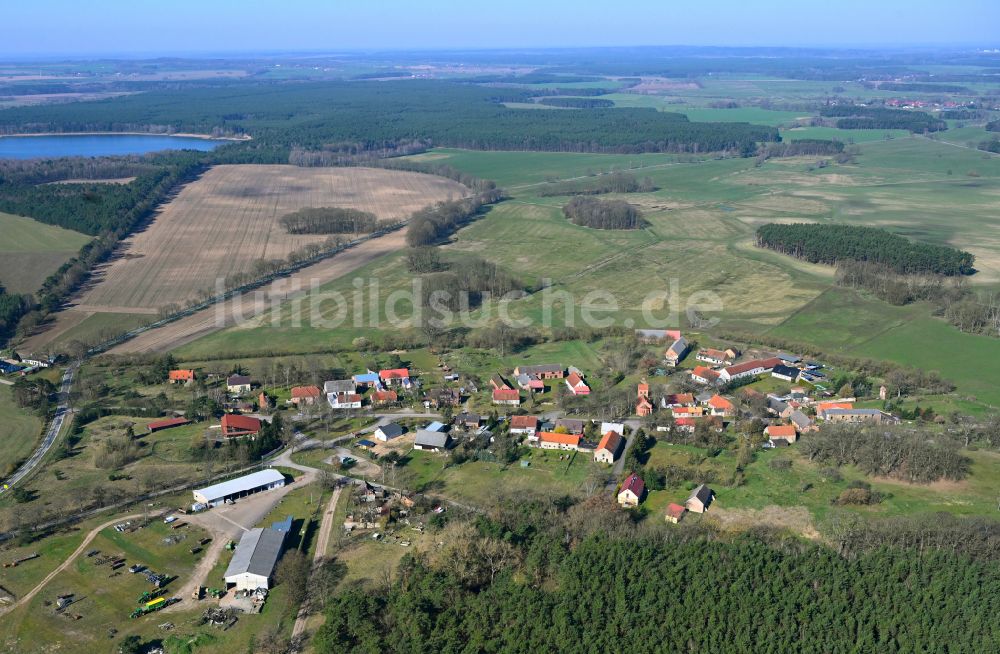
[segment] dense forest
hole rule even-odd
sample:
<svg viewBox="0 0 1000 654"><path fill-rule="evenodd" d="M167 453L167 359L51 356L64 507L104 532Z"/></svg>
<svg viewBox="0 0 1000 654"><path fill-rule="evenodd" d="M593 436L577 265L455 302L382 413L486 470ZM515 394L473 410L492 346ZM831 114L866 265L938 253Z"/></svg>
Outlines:
<svg viewBox="0 0 1000 654"><path fill-rule="evenodd" d="M912 242L904 237L878 228L838 224L813 224L809 223L781 224L772 223L760 226L756 233L756 245L815 263L834 264L844 259L880 263L901 274L918 274L927 273L951 276L973 274L974 255L951 247Z"/></svg>
<svg viewBox="0 0 1000 654"><path fill-rule="evenodd" d="M375 230L378 224L377 217L370 212L347 208L333 207L309 207L292 212L281 217L279 221L289 234L354 234L369 233Z"/></svg>
<svg viewBox="0 0 1000 654"><path fill-rule="evenodd" d="M995 121L988 122L985 126L986 131L996 132L1000 132L1000 120L993 120Z"/></svg>
<svg viewBox="0 0 1000 654"><path fill-rule="evenodd" d="M28 297L21 295L8 293L4 287L0 284L0 344L4 343L13 333L20 319L30 308L30 302Z"/></svg>
<svg viewBox="0 0 1000 654"><path fill-rule="evenodd" d="M531 101L531 92L510 88L491 88L442 81L410 80L405 81L249 84L156 91L94 102L15 108L0 113L0 133L56 131L60 132L146 130L154 126L157 131L236 135L251 134L254 141L227 145L215 151L216 160L239 162L286 160L293 145L305 150L318 150L331 143L356 143L364 149L377 149L403 140L428 139L435 145L490 149L613 152L702 152L723 151L752 154L758 142L779 141L777 128L738 123L691 123L684 115L647 109L597 109L581 112L508 109L499 103Z"/></svg>
<svg viewBox="0 0 1000 654"><path fill-rule="evenodd" d="M610 100L599 98L567 97L560 97L547 97L539 99L537 102L543 105L564 108L587 109L602 108L610 108L615 106L614 102Z"/></svg>
<svg viewBox="0 0 1000 654"><path fill-rule="evenodd" d="M557 182L550 182L539 188L538 193L544 197L572 195L596 195L612 193L642 193L658 190L651 178L647 177L641 180L637 179L634 174L625 172L617 172L605 175L599 175L581 180Z"/></svg>
<svg viewBox="0 0 1000 654"><path fill-rule="evenodd" d="M839 104L820 108L820 115L824 117L838 118L835 126L842 129L904 129L914 133L932 132L947 129L947 124L943 121L934 117L927 113L919 111L844 104Z"/></svg>
<svg viewBox="0 0 1000 654"><path fill-rule="evenodd" d="M1000 607L1000 577L995 564L935 549L868 548L848 526L840 538L858 550L846 559L827 547L764 532L729 538L714 534L692 515L680 528L649 521L638 527L607 499L597 497L577 505L572 502L513 501L468 523L450 523L435 539L445 544L424 554L406 556L392 582L372 588L349 586L324 600L326 621L315 637L316 652L568 652L688 652L842 654L861 652L982 652L1000 649L1000 626L994 618ZM869 537L878 543L884 532Z"/></svg>
<svg viewBox="0 0 1000 654"><path fill-rule="evenodd" d="M578 196L571 199L563 208L564 216L574 224L599 229L638 229L643 223L640 211L627 202L620 200L604 200L591 197Z"/></svg>

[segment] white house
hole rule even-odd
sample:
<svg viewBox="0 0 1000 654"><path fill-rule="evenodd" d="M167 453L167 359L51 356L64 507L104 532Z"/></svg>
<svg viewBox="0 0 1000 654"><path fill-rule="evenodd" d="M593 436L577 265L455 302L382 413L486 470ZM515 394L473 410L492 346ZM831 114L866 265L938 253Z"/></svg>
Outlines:
<svg viewBox="0 0 1000 654"><path fill-rule="evenodd" d="M380 426L375 430L374 435L377 440L384 442L386 442L403 434L403 428L399 425L395 423L388 423L390 424Z"/></svg>
<svg viewBox="0 0 1000 654"><path fill-rule="evenodd" d="M342 393L338 394L330 393L327 397L329 405L334 409L360 409L362 405L362 395L355 393Z"/></svg>

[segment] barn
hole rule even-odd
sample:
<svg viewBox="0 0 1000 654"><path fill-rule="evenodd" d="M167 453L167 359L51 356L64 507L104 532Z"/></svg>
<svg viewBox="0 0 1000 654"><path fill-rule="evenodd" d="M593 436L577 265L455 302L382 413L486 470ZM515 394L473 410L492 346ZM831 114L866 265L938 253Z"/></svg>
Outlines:
<svg viewBox="0 0 1000 654"><path fill-rule="evenodd" d="M235 499L263 491L284 486L285 482L284 476L275 469L267 469L201 489L193 490L194 501L212 507L223 504L227 500Z"/></svg>
<svg viewBox="0 0 1000 654"><path fill-rule="evenodd" d="M284 545L285 532L269 528L253 528L243 535L224 574L224 578L227 586L235 586L236 590L255 590L259 588L268 589Z"/></svg>

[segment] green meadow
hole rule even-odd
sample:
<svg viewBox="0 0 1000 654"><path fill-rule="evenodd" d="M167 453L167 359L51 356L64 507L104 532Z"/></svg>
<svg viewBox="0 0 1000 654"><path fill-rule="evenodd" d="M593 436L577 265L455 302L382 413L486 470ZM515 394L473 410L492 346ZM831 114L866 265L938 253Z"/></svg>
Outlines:
<svg viewBox="0 0 1000 654"><path fill-rule="evenodd" d="M13 293L29 293L38 290L44 280L90 240L89 236L59 227L38 222L32 219L0 212L0 285Z"/></svg>

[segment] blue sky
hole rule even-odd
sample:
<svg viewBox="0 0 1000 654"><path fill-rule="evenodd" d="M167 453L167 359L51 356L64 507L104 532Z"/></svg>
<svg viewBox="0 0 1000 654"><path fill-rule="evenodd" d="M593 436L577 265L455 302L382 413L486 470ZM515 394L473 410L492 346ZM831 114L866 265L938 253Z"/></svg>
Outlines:
<svg viewBox="0 0 1000 654"><path fill-rule="evenodd" d="M929 44L968 44L993 46L1000 42L1000 0L639 0L612 2L588 0L494 0L490 2L459 0L5 0L1 18L0 53L6 55L132 53L175 53L381 49L420 49L645 45L695 45L882 46Z"/></svg>

